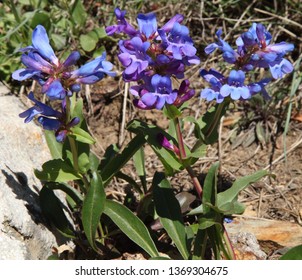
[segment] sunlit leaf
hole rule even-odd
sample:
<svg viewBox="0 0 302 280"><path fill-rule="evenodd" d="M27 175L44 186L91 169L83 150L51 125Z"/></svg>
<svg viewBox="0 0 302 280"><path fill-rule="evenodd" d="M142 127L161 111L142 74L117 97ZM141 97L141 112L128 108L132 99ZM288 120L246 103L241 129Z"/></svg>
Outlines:
<svg viewBox="0 0 302 280"><path fill-rule="evenodd" d="M184 223L182 218L181 209L179 203L174 194L169 182L162 173L155 173L152 185L153 187L153 192L154 200L156 211L164 228L167 232L169 236L175 244L184 259L188 259L189 255L187 245L187 241L185 228Z"/></svg>
<svg viewBox="0 0 302 280"><path fill-rule="evenodd" d="M282 260L302 260L302 245L298 245L300 246L297 246L293 248L292 248L279 259Z"/></svg>
<svg viewBox="0 0 302 280"><path fill-rule="evenodd" d="M123 232L134 242L144 250L152 257L159 257L159 254L155 245L152 239L148 230L142 221L136 216L125 206L117 202L109 200L106 200L104 212L120 229Z"/></svg>
<svg viewBox="0 0 302 280"><path fill-rule="evenodd" d="M48 161L42 165L42 169L40 172L39 170L35 170L35 174L37 178L43 181L64 182L66 182L70 180L74 180L81 179L81 176L70 166L64 161L60 159L56 159Z"/></svg>
<svg viewBox="0 0 302 280"><path fill-rule="evenodd" d="M93 176L87 193L83 202L82 215L82 221L85 234L89 242L93 249L97 250L95 242L96 235L97 229L99 225L101 215L104 209L105 202L106 196L103 185L102 180L100 176L97 172L93 172Z"/></svg>

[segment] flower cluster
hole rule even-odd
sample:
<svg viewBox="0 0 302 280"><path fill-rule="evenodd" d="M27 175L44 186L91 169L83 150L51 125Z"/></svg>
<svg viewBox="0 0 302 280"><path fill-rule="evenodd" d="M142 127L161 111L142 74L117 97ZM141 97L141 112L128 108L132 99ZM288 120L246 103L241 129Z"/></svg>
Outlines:
<svg viewBox="0 0 302 280"><path fill-rule="evenodd" d="M199 64L200 60L196 55L196 50L190 37L188 28L180 24L183 20L183 16L178 14L171 19L162 27L158 29L156 17L154 13L144 14L139 14L137 18L138 31L125 19L126 12L116 8L115 13L117 20L117 25L109 26L105 29L108 35L112 35L116 33L123 33L129 36L129 39L119 41L119 45L120 53L118 57L121 63L125 68L123 75L124 80L128 82L133 81L138 82L138 85L132 86L130 91L136 98L134 104L141 109L162 109L167 104L179 106L194 95L194 91L189 88L189 80L183 80L178 89L172 89L172 75L178 79L183 79L185 67L194 64Z"/></svg>
<svg viewBox="0 0 302 280"><path fill-rule="evenodd" d="M211 88L207 88L201 91L201 97L205 98L209 101L215 99L219 103L223 102L224 98L229 97L234 100L243 99L249 99L253 94L261 92L267 98L269 97L264 87L271 79L271 78L266 78L258 82L254 83L245 84L245 79L246 73L257 68L270 68L271 77L275 79L282 78L284 75L293 71L293 65L283 56L294 49L294 45L284 42L274 44L270 44L272 36L265 28L262 24L258 24L254 23L250 29L244 33L236 40L237 50L235 50L225 41L221 37L222 31L218 30L216 34L218 38L218 42L212 43L205 48L206 54L210 54L216 49L220 50L225 61L234 66L234 70L231 71L229 77L225 77L220 73L213 69L209 71L202 69L200 73L205 80L210 83Z"/></svg>
<svg viewBox="0 0 302 280"><path fill-rule="evenodd" d="M71 120L67 119L66 108L66 98L69 98L73 92L79 92L81 84L91 84L101 80L105 74L115 77L115 72L110 71L113 66L110 62L105 61L106 53L90 62L75 70L74 67L80 57L79 52L75 51L70 54L65 61L61 63L55 54L51 46L45 29L42 25L38 25L34 30L32 36L32 45L19 50L22 52L21 61L27 67L16 71L12 75L13 79L20 81L28 79L36 80L42 86L42 93L46 94L50 100L58 100L62 101L62 112L54 110L50 107L34 99L33 94L29 93L29 99L35 103L33 107L19 115L25 118L25 122L29 122L37 115L39 115L38 120L46 130L54 130L56 134L56 138L58 142L63 142L70 128L80 122L77 118Z"/></svg>

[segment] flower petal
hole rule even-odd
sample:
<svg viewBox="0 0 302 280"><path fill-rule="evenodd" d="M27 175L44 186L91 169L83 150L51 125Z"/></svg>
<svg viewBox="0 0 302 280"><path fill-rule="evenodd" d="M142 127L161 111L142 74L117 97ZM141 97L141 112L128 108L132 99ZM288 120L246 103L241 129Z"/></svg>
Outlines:
<svg viewBox="0 0 302 280"><path fill-rule="evenodd" d="M34 47L45 59L49 59L51 62L58 66L59 65L59 61L49 43L49 39L46 32L45 28L41 25L38 25L34 30L32 36L32 43Z"/></svg>

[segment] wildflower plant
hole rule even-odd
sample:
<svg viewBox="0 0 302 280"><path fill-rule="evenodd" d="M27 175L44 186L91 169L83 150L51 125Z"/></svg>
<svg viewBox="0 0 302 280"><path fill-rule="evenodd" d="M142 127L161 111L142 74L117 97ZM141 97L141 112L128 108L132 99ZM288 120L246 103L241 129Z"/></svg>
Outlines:
<svg viewBox="0 0 302 280"><path fill-rule="evenodd" d="M60 62L49 43L48 37L43 26L39 25L33 30L32 45L21 49L21 60L25 68L13 72L13 78L20 81L28 79L36 80L51 103L55 100L61 103L60 109L54 109L51 105L42 103L31 92L28 97L35 105L19 115L28 122L36 118L45 130L47 139L53 159L45 163L35 174L44 183L40 194L41 206L44 213L61 233L71 238L88 252L90 246L101 258L111 253L114 238L123 232L153 259L162 259L160 241L155 238L158 232L165 230L179 254L180 259L205 259L208 251L216 259L236 259L235 255L224 225L225 217L244 212L244 205L237 201L238 193L250 184L269 174L265 171L258 171L253 174L236 180L228 190L217 193L218 162L212 165L202 185L192 168L197 160L205 155L207 146L217 141L217 127L231 102L249 100L255 93L270 98L264 86L274 79L278 79L293 71L293 66L284 56L293 49L293 45L284 42L273 44L271 35L262 24L255 24L236 40L236 50L221 38L222 34L220 30L216 33L218 40L204 48L207 54L220 50L226 63L230 64L229 73L223 74L214 69L201 69L200 76L209 83L209 87L201 90L200 97L208 101L215 100L217 104L198 119L183 116L183 110L195 93L185 75L185 70L193 65L198 65L200 61L188 28L182 24L184 16L177 14L159 28L155 13L137 15L137 29L126 20L126 11L115 8L117 24L106 27L107 36L120 35L118 59L124 68L122 75L125 82L131 82L130 91L134 98L133 105L142 110L161 110L170 121L169 132L139 120L131 120L126 129L135 135L126 148L117 152L110 145L101 161L91 150L89 146L95 142L88 131L82 111L84 102L75 96L83 84L94 84L106 75L114 76L113 65L105 60L106 53L76 69L76 64L80 56L78 52L72 52L64 62ZM114 176L127 181L139 195L135 211L118 202L106 197L106 188ZM165 172L155 172L151 186L147 185L143 149L146 144L150 146L163 164ZM168 178L185 169L191 178L195 196L182 191L176 197ZM190 149L183 141L183 124L188 121L194 123L196 140L194 147ZM141 181L141 185L120 170L132 158ZM56 188L65 192L73 223L68 220L55 193ZM269 74L261 80L253 80L249 75L260 69L269 70ZM193 223L185 222L189 215L195 218ZM194 200L197 208L187 210Z"/></svg>

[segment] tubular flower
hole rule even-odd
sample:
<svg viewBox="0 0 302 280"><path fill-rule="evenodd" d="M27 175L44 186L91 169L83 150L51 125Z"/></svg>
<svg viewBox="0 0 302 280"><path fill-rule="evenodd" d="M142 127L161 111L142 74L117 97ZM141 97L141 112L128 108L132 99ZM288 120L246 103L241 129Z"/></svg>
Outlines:
<svg viewBox="0 0 302 280"><path fill-rule="evenodd" d="M270 44L272 37L262 24L253 23L252 27L246 32L241 35L236 41L237 51L233 50L231 46L221 38L222 31L218 30L216 34L219 42L208 45L205 49L206 54L211 54L216 48L222 51L224 60L230 64L234 64L236 68L246 72L254 69L258 67L263 68L269 68L272 76L274 79L281 78L286 74L293 71L293 67L291 63L283 57L286 54L294 49L294 45L284 42L274 44Z"/></svg>
<svg viewBox="0 0 302 280"><path fill-rule="evenodd" d="M188 28L180 24L183 20L183 15L176 15L160 28L158 28L156 17L154 13L142 14L137 15L138 30L136 31L125 19L125 11L116 8L115 13L117 20L117 25L107 27L106 31L109 36L115 33L123 33L129 36L130 39L120 40L119 45L120 52L118 57L124 67L123 76L124 80L128 82L133 81L139 82L139 85L131 87L131 93L139 99L133 101L135 105L142 109L162 109L165 104L173 104L177 99L179 104L189 97L192 97L192 90L186 89L187 94L181 93L182 97L178 99L178 90L172 90L171 81L172 76L180 79L184 78L184 73L186 66L200 63L199 59L196 55L196 50L190 37Z"/></svg>
<svg viewBox="0 0 302 280"><path fill-rule="evenodd" d="M224 76L216 70L212 69L208 71L202 68L200 74L206 81L210 83L211 87L203 89L200 96L208 101L216 99L217 103L223 102L225 98L230 98L233 100L245 99L249 99L253 95L260 92L267 98L268 95L264 87L271 79L264 79L257 83L250 83L246 85L244 82L245 80L245 73L241 70L232 70L228 78Z"/></svg>
<svg viewBox="0 0 302 280"><path fill-rule="evenodd" d="M37 115L38 119L38 122L42 125L44 130L51 130L55 131L56 140L63 143L67 135L70 130L70 128L76 125L80 122L80 119L76 117L68 122L66 118L66 106L65 102L62 102L62 112L58 111L43 103L35 99L33 92L30 92L28 97L35 105L18 115L22 118L25 118L24 122L27 123L33 120Z"/></svg>
<svg viewBox="0 0 302 280"><path fill-rule="evenodd" d="M104 61L105 57L105 53L100 57L91 62L88 63L76 71L70 72L70 69L76 64L80 57L79 52L75 51L71 53L63 63L59 61L50 45L48 36L45 29L42 25L38 25L34 30L32 36L32 45L19 50L23 53L20 59L26 68L20 69L16 71L12 74L13 79L20 81L32 78L38 82L42 87L42 92L46 94L52 101L56 99L63 100L66 96L70 96L75 89L79 90L79 84L92 83L99 81L104 77L104 73L112 76L116 73L109 71L113 68L111 62ZM79 70L83 67L85 70ZM85 75L81 72L86 72Z"/></svg>

